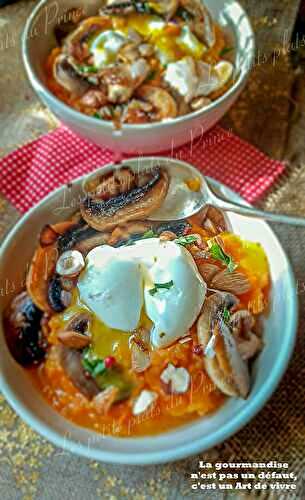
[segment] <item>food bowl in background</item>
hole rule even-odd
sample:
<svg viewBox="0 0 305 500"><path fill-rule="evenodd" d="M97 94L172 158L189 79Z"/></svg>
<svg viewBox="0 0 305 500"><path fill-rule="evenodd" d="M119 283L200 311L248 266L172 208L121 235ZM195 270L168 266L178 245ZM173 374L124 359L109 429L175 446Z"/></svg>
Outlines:
<svg viewBox="0 0 305 500"><path fill-rule="evenodd" d="M158 152L172 149L188 142L200 136L218 122L233 104L245 86L253 62L255 45L253 32L248 17L239 3L234 0L208 0L204 2L215 20L222 28L235 49L234 56L234 62L236 70L233 84L225 94L205 108L189 114L165 121L139 125L123 124L121 130L116 130L112 122L94 118L81 113L63 103L49 91L46 85L45 66L47 58L52 48L56 46L54 28L70 8L83 8L87 16L96 14L100 5L100 0L88 0L84 3L80 0L63 0L59 2L52 0L42 0L34 9L26 24L23 34L22 41L23 58L26 70L31 83L38 95L62 123L81 136L99 145L121 153L145 154Z"/></svg>

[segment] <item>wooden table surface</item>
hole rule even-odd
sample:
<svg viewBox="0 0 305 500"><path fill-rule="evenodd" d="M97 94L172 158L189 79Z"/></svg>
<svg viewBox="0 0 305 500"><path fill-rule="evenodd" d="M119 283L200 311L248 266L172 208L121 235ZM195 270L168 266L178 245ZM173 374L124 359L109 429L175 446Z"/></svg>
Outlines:
<svg viewBox="0 0 305 500"><path fill-rule="evenodd" d="M223 120L222 124L272 157L289 161L289 191L285 182L277 189L275 206L274 195L267 197L264 205L298 212L305 215L305 204L303 198L305 187L305 143L304 139L305 121L305 103L304 70L296 57L296 64L292 68L291 55L297 55L292 45L291 38L301 0L241 0L251 18L256 34L257 47L256 58L248 85L238 101ZM57 500L109 498L158 499L179 499L198 498L190 489L189 474L197 468L198 456L169 466L140 468L110 466L79 458L56 449L28 428L14 413L0 395L0 500ZM0 10L0 156L56 127L56 119L41 105L29 84L23 69L20 54L20 34L30 11L37 2L33 0L19 2ZM304 414L304 401L298 387L304 384L304 364L300 349L296 349L295 361L287 376L294 381L288 392L285 385L277 391L271 402L257 418L235 437L200 457L211 461L219 459L232 461L283 459L292 462L299 457L294 467L303 467L305 428L299 416ZM302 249L303 241L301 233L294 229L288 230L279 230L278 234L292 261L298 277L304 281L303 253ZM0 240L20 214L0 195ZM274 456L264 455L264 438L260 436L262 428L266 428L270 425L270 434L265 442L273 445ZM217 499L245 497L234 493L233 497L216 492L207 494L201 493L200 498ZM285 419L285 410L288 399L294 424L298 424L298 434L291 431L292 420ZM288 500L302 498L291 494ZM305 330L305 324L301 322L301 332ZM305 306L303 295L301 307ZM304 443L300 448L300 438Z"/></svg>

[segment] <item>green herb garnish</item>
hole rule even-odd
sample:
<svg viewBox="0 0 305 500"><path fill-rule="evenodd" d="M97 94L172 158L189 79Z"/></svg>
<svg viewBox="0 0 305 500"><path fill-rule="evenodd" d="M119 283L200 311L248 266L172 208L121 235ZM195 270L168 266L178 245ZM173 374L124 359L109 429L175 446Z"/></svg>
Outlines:
<svg viewBox="0 0 305 500"><path fill-rule="evenodd" d="M86 371L87 371L94 377L98 376L106 371L106 368L103 360L98 357L91 349L90 347L86 349L85 349L82 356L82 364Z"/></svg>
<svg viewBox="0 0 305 500"><path fill-rule="evenodd" d="M87 66L85 65L78 65L78 69L83 73L89 74L96 73L98 72L98 68L92 65Z"/></svg>
<svg viewBox="0 0 305 500"><path fill-rule="evenodd" d="M152 70L148 75L145 80L146 82L149 81L153 80L156 76L157 75L157 71L156 70Z"/></svg>
<svg viewBox="0 0 305 500"><path fill-rule="evenodd" d="M219 57L223 57L227 54L233 51L234 49L234 47L224 47L221 51L220 50Z"/></svg>
<svg viewBox="0 0 305 500"><path fill-rule="evenodd" d="M197 237L193 235L186 235L188 236L183 236L174 240L174 242L180 245L185 246L189 245L190 244L194 243L198 241Z"/></svg>
<svg viewBox="0 0 305 500"><path fill-rule="evenodd" d="M157 234L151 229L147 231L143 234L143 235L141 239L147 239L157 237Z"/></svg>
<svg viewBox="0 0 305 500"><path fill-rule="evenodd" d="M174 284L173 280L170 281L166 283L154 283L154 288L150 289L149 291L150 295L154 296L160 289L165 289L169 290Z"/></svg>
<svg viewBox="0 0 305 500"><path fill-rule="evenodd" d="M96 112L93 114L93 118L94 117L101 120L102 119L98 112Z"/></svg>
<svg viewBox="0 0 305 500"><path fill-rule="evenodd" d="M227 266L229 272L233 272L236 269L237 265L232 258L232 257L225 253L224 251L219 244L215 242L210 240L208 243L209 247L209 251L211 255L213 258L222 262Z"/></svg>
<svg viewBox="0 0 305 500"><path fill-rule="evenodd" d="M222 317L225 323L228 324L230 323L231 315L229 310L225 307L223 311Z"/></svg>

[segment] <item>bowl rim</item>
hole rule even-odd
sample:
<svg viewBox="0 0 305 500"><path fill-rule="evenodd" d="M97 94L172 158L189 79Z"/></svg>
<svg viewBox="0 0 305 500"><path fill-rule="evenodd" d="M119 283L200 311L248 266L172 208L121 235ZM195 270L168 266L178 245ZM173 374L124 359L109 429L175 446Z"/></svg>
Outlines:
<svg viewBox="0 0 305 500"><path fill-rule="evenodd" d="M162 121L143 124L123 124L120 131L137 131L161 128L189 121L199 117L203 118L222 104L228 101L244 87L252 69L255 53L255 36L250 19L243 7L237 0L230 0L237 4L243 15L243 19L247 22L249 32L248 37L250 46L248 50L247 61L247 68L239 72L238 78L234 82L232 86L221 96L211 103L205 108L174 118L170 118ZM33 23L42 7L51 0L41 0L33 9L26 23L21 37L22 57L26 72L32 86L37 93L46 95L51 103L53 110L53 106L61 108L70 119L88 125L106 128L112 130L115 128L113 123L107 120L99 119L89 116L69 106L54 95L35 73L30 62L28 43L29 35Z"/></svg>
<svg viewBox="0 0 305 500"><path fill-rule="evenodd" d="M35 414L19 401L9 384L3 378L0 365L0 389L8 402L20 417L32 428L56 446L90 459L112 463L134 465L145 465L167 463L185 458L208 449L223 442L245 426L263 407L275 391L286 370L294 349L297 332L298 310L298 303L295 278L287 255L275 233L266 222L261 222L269 233L275 243L280 246L286 262L289 293L287 295L288 302L287 309L287 320L285 340L281 347L280 355L272 367L269 377L265 385L261 387L256 395L242 410L223 426L209 436L206 436L178 447L171 447L166 450L162 450L162 457L158 451L137 453L105 451L101 449L91 448L70 438L65 439L38 418ZM0 255L8 250L20 228L28 222L35 211L43 204L65 188L64 185L50 193L24 215L9 233L0 247ZM213 187L223 190L237 202L250 206L245 200L223 184L208 177ZM148 161L167 161L190 166L200 173L196 168L183 161L169 159L165 157L144 157ZM94 172L89 173L74 180L71 184L80 183ZM150 436L132 438L139 441ZM128 440L128 438L115 437L116 440ZM114 164L108 164L96 170L100 170ZM126 161L138 160L138 158L130 158ZM199 419L193 422L199 422Z"/></svg>

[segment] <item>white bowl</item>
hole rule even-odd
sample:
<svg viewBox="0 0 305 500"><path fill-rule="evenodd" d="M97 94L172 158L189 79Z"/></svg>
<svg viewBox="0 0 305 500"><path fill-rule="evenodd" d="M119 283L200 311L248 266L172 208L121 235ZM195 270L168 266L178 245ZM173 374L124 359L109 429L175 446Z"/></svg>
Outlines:
<svg viewBox="0 0 305 500"><path fill-rule="evenodd" d="M56 24L71 7L82 7L89 16L96 13L101 4L100 0L62 0L58 2L51 0L42 0L34 9L26 24L22 38L23 58L26 70L31 83L40 98L60 120L78 134L101 146L120 152L138 154L156 153L177 147L199 137L221 119L235 101L244 87L252 65L254 54L254 35L248 18L245 12L238 2L234 0L206 0L205 2L213 17L224 29L235 48L235 56L236 76L233 86L221 97L204 109L178 118L156 123L139 125L131 125L125 124L120 132L114 130L113 124L109 121L99 120L80 113L66 105L58 99L46 88L45 65L47 57L51 49L56 46L53 30Z"/></svg>
<svg viewBox="0 0 305 500"><path fill-rule="evenodd" d="M287 258L278 240L267 224L261 221L229 213L230 220L236 233L249 240L260 242L263 246L269 259L272 283L272 298L269 316L265 319L264 332L265 347L254 363L252 374L252 388L247 401L232 398L227 400L226 404L213 415L201 418L175 430L151 437L135 438L120 438L104 436L75 425L56 413L43 399L41 395L33 385L25 370L16 363L8 352L0 320L0 388L4 395L15 410L28 424L56 445L92 459L115 463L134 464L148 464L170 462L203 451L223 441L243 427L264 405L276 388L285 371L294 347L297 321L297 298L295 281ZM79 197L82 193L83 177L72 183L71 189L64 186L52 193L25 215L7 237L0 251L0 282L4 288L7 283L8 294L0 301L0 319L4 309L21 287L27 265L31 259L40 229L46 223L52 223L68 218L75 210ZM152 162L162 162L184 163L165 159L141 159L129 160L125 163L140 168ZM215 181L210 180L212 184L228 197L242 203L241 198ZM103 173L111 168L111 164L102 168Z"/></svg>

